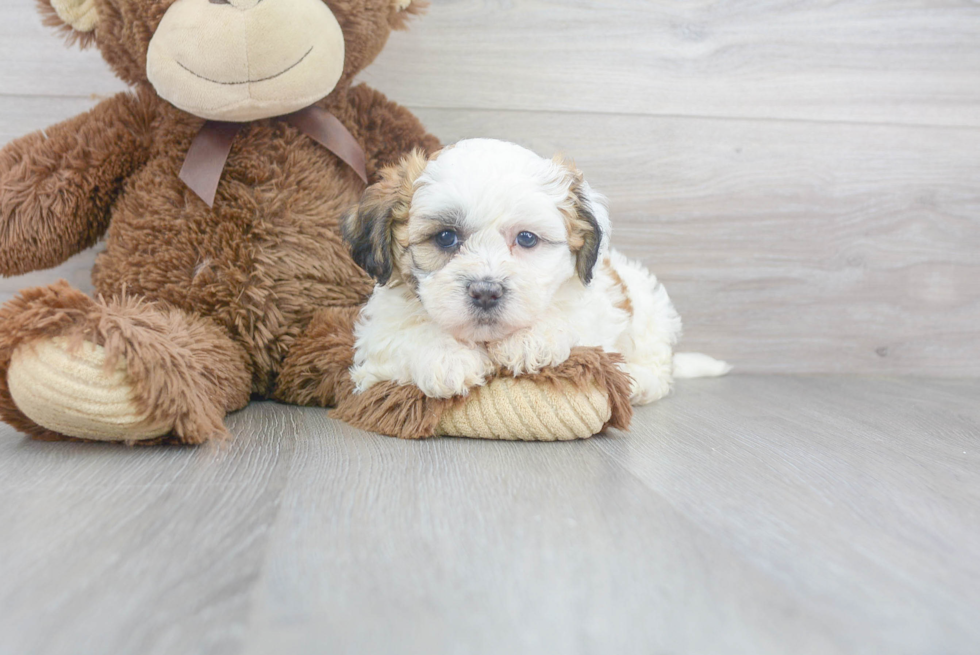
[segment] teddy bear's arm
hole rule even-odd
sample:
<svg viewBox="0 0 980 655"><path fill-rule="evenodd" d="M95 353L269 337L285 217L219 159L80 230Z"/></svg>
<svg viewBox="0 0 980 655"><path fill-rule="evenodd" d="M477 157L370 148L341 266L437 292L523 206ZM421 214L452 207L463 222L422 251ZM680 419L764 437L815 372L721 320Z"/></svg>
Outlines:
<svg viewBox="0 0 980 655"><path fill-rule="evenodd" d="M398 162L402 156L416 148L421 148L429 156L441 148L440 140L427 132L417 117L404 107L387 99L383 94L363 84L351 89L351 102L355 110L360 129L359 133L364 144L367 157L367 167L369 178L372 183L378 180L378 172L384 167Z"/></svg>
<svg viewBox="0 0 980 655"><path fill-rule="evenodd" d="M154 103L145 95L122 93L99 104L89 112L11 142L0 151L0 274L10 276L55 266L95 243L108 227L111 206L128 177L148 160Z"/></svg>

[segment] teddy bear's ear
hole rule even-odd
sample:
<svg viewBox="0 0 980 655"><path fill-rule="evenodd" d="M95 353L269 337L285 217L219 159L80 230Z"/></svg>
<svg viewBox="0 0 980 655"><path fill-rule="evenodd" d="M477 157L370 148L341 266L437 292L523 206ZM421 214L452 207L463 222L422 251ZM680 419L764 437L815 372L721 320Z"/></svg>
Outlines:
<svg viewBox="0 0 980 655"><path fill-rule="evenodd" d="M95 0L38 0L39 7L46 25L59 28L65 33L70 43L78 41L84 46L94 39L94 34L99 18Z"/></svg>
<svg viewBox="0 0 980 655"><path fill-rule="evenodd" d="M392 29L401 30L407 29L407 24L410 17L424 13L428 6L428 0L389 0L391 3L391 12L389 18L389 23Z"/></svg>

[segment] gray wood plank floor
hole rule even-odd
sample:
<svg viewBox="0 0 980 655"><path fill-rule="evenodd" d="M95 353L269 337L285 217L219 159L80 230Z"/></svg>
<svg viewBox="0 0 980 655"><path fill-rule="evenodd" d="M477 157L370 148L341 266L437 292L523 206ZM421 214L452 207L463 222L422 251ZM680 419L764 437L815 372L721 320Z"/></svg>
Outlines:
<svg viewBox="0 0 980 655"><path fill-rule="evenodd" d="M633 430L575 443L519 444L448 439L408 443L358 431L326 418L324 411L260 403L228 418L236 440L216 448L164 449L33 442L0 427L0 653L571 653L977 653L980 636L980 381L873 378L736 376L727 379L683 382L672 397L638 412Z"/></svg>

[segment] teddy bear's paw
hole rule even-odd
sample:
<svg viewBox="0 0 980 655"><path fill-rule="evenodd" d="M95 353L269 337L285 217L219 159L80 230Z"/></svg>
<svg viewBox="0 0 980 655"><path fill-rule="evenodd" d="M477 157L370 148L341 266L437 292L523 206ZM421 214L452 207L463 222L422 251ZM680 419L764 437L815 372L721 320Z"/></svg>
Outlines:
<svg viewBox="0 0 980 655"><path fill-rule="evenodd" d="M538 373L542 369L549 366L556 366L569 358L571 347L567 334L560 330L539 326L533 329L521 330L504 339L489 345L488 351L493 361L499 366L510 371L516 376Z"/></svg>
<svg viewBox="0 0 980 655"><path fill-rule="evenodd" d="M102 346L85 341L72 348L64 336L23 344L13 352L7 376L10 393L19 410L38 425L66 436L105 441L136 441L155 438L169 433L173 427L172 422L149 420L147 413L139 410L135 399L135 388L127 372L125 359L120 357L113 366L107 367L107 354Z"/></svg>

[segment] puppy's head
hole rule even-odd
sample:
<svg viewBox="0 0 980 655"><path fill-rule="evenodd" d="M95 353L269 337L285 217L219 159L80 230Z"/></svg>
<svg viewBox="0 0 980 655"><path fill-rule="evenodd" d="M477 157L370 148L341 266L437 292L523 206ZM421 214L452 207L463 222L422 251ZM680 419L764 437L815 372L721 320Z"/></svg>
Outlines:
<svg viewBox="0 0 980 655"><path fill-rule="evenodd" d="M465 140L436 154L429 162L417 151L383 172L381 181L369 188L360 202L344 219L344 233L356 262L384 285L408 284L415 292L432 319L458 338L474 342L498 340L519 329L532 325L545 312L556 292L565 284L589 284L596 264L608 243L609 221L603 198L592 190L573 165L559 158L548 160L514 144L484 139Z"/></svg>

